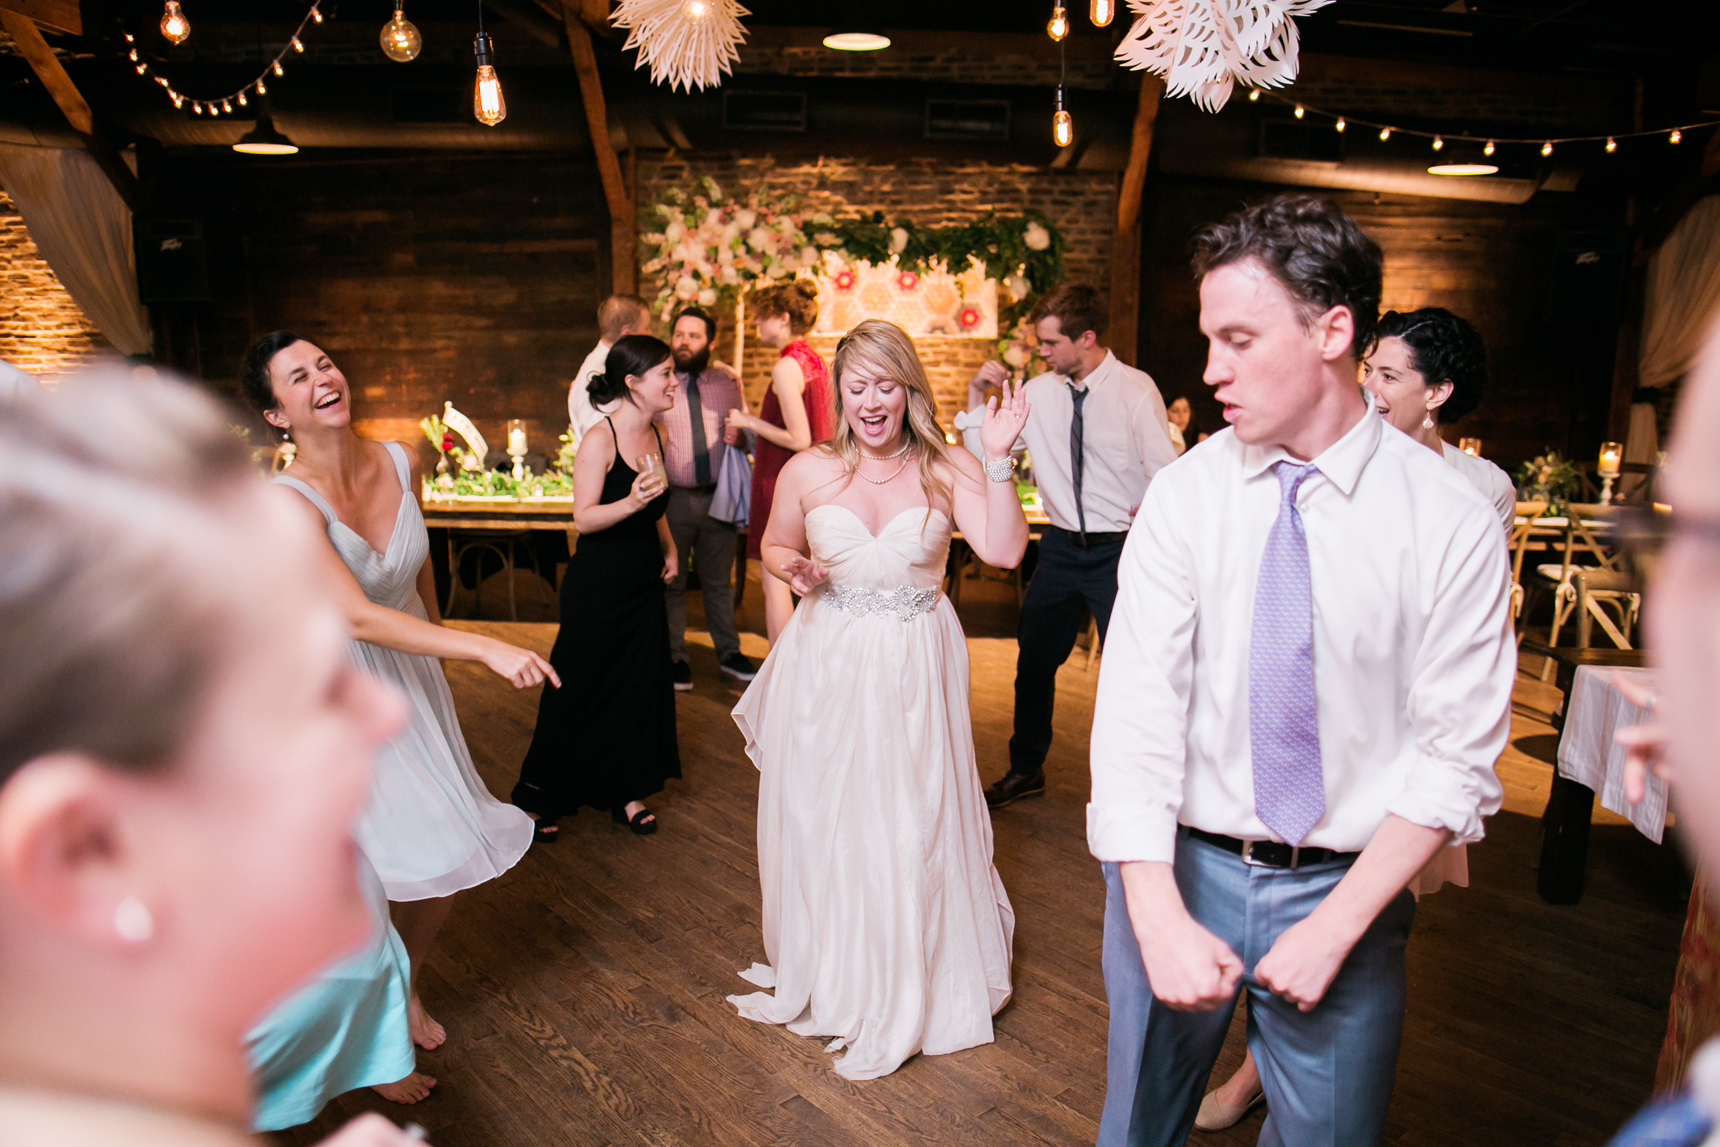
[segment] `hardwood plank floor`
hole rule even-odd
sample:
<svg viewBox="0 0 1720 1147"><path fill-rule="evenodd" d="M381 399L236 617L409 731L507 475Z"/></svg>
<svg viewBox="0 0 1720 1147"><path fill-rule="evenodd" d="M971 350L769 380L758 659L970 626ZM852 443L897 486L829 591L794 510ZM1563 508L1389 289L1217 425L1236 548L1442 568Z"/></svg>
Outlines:
<svg viewBox="0 0 1720 1147"><path fill-rule="evenodd" d="M1017 910L1014 999L998 1018L995 1044L955 1055L917 1058L886 1079L854 1084L835 1076L819 1043L737 1018L724 995L753 990L734 973L762 957L753 820L758 780L728 714L742 689L719 673L705 633L688 633L697 689L676 700L685 776L654 802L663 826L657 836L639 839L589 811L564 821L560 843L534 847L512 872L459 898L423 977L427 1005L449 1028L448 1044L418 1061L442 1082L429 1101L407 1109L364 1091L339 1099L313 1124L276 1137L283 1144L311 1144L363 1109L422 1124L437 1147L729 1144L856 1145L964 1144L1075 1145L1092 1143L1104 1093L1106 1010L1100 964L1103 883L1084 843L1086 743L1097 673L1080 650L1061 673L1047 796L996 814L997 864ZM1550 689L1521 675L1510 746L1500 763L1508 801L1470 857L1472 884L1423 899L1408 952L1409 1008L1385 1142L1397 1145L1600 1145L1647 1096L1662 1035L1688 886L1676 856L1597 809L1585 900L1576 907L1548 907L1535 896L1533 868L1551 760ZM1013 594L1005 582L967 583L962 610L970 637L976 746L986 780L1003 772L1010 728ZM492 791L506 795L530 737L537 701L469 662L447 667L471 750ZM554 625L456 622L548 653ZM1190 1140L1224 1147L1254 1143L1262 1117L1258 1110L1235 1129ZM1243 1055L1240 1010L1216 1072L1222 1078ZM745 633L744 651L762 657L763 638Z"/></svg>

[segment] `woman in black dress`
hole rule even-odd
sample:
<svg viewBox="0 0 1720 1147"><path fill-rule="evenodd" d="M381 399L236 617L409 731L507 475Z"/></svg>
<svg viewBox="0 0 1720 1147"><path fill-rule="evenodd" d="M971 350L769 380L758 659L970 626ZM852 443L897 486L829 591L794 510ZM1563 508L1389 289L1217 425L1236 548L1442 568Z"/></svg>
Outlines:
<svg viewBox="0 0 1720 1147"><path fill-rule="evenodd" d="M675 384L668 345L653 337L629 334L610 347L605 371L587 380L594 406L620 405L583 438L574 465L574 523L580 536L560 593L561 626L549 660L561 677L563 688L543 692L534 737L511 797L514 804L537 817L537 840L555 840L558 819L584 805L607 810L641 836L656 831L656 817L642 802L680 774L664 585L677 575L677 554L664 517L669 495L663 469L643 463L651 454L661 459L662 443L652 419L671 408Z"/></svg>

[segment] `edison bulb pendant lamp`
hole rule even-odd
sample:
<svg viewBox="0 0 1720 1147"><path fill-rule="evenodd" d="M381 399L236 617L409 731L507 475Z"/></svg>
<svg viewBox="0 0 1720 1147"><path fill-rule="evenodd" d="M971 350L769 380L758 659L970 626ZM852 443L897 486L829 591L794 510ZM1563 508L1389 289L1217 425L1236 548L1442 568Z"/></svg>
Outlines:
<svg viewBox="0 0 1720 1147"><path fill-rule="evenodd" d="M191 26L181 9L180 0L167 0L160 23L160 30L164 38L176 45L184 42L191 35Z"/></svg>
<svg viewBox="0 0 1720 1147"><path fill-rule="evenodd" d="M390 60L403 63L411 61L419 55L422 45L421 35L417 27L403 16L403 0L396 0L394 16L382 29L379 37L382 50Z"/></svg>
<svg viewBox="0 0 1720 1147"><path fill-rule="evenodd" d="M1116 9L1115 0L1090 0L1089 14L1091 23L1098 27L1108 27L1114 18Z"/></svg>
<svg viewBox="0 0 1720 1147"><path fill-rule="evenodd" d="M487 126L494 127L506 118L507 110L500 83L492 63L492 44L487 34L479 32L475 41L475 54L477 65L477 72L474 90L474 114L476 119Z"/></svg>
<svg viewBox="0 0 1720 1147"><path fill-rule="evenodd" d="M1063 5L1059 4L1053 7L1052 15L1046 27L1047 33L1054 42L1060 42L1066 37L1069 31L1069 24L1066 10Z"/></svg>
<svg viewBox="0 0 1720 1147"><path fill-rule="evenodd" d="M1054 141L1059 148L1067 147L1072 143L1073 135L1072 118L1064 106L1062 89L1060 85L1057 91L1056 107L1053 119L1053 131Z"/></svg>

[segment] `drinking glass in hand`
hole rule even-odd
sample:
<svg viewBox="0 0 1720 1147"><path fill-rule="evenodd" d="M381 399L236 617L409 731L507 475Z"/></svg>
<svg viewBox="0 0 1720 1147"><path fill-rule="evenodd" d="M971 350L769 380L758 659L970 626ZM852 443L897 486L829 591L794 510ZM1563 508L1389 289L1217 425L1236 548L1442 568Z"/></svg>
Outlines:
<svg viewBox="0 0 1720 1147"><path fill-rule="evenodd" d="M641 456L637 461L636 468L637 472L643 475L648 475L648 481L654 495L662 492L667 486L667 474L661 455L654 451Z"/></svg>

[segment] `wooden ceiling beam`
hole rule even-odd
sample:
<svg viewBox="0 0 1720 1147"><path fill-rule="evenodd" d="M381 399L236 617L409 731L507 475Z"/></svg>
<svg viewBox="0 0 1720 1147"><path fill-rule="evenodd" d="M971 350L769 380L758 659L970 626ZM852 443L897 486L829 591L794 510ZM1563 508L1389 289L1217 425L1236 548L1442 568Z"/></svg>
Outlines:
<svg viewBox="0 0 1720 1147"><path fill-rule="evenodd" d="M1120 360L1135 366L1138 361L1141 233L1139 219L1144 187L1164 85L1157 75L1143 73L1127 164L1119 182L1116 220L1111 253L1111 275L1107 343Z"/></svg>
<svg viewBox="0 0 1720 1147"><path fill-rule="evenodd" d="M97 132L89 106L42 35L34 19L19 12L15 0L0 0L0 23L62 111L86 149L130 208L135 212L141 205L141 189L135 176L111 143Z"/></svg>
<svg viewBox="0 0 1720 1147"><path fill-rule="evenodd" d="M0 9L27 17L37 25L58 32L74 35L83 35L83 29L80 9L77 0L0 0Z"/></svg>
<svg viewBox="0 0 1720 1147"><path fill-rule="evenodd" d="M634 293L637 285L634 204L609 133L607 109L590 33L581 14L586 0L565 0L562 11L570 52L573 58L599 173L612 224L611 262L613 290L617 293Z"/></svg>

